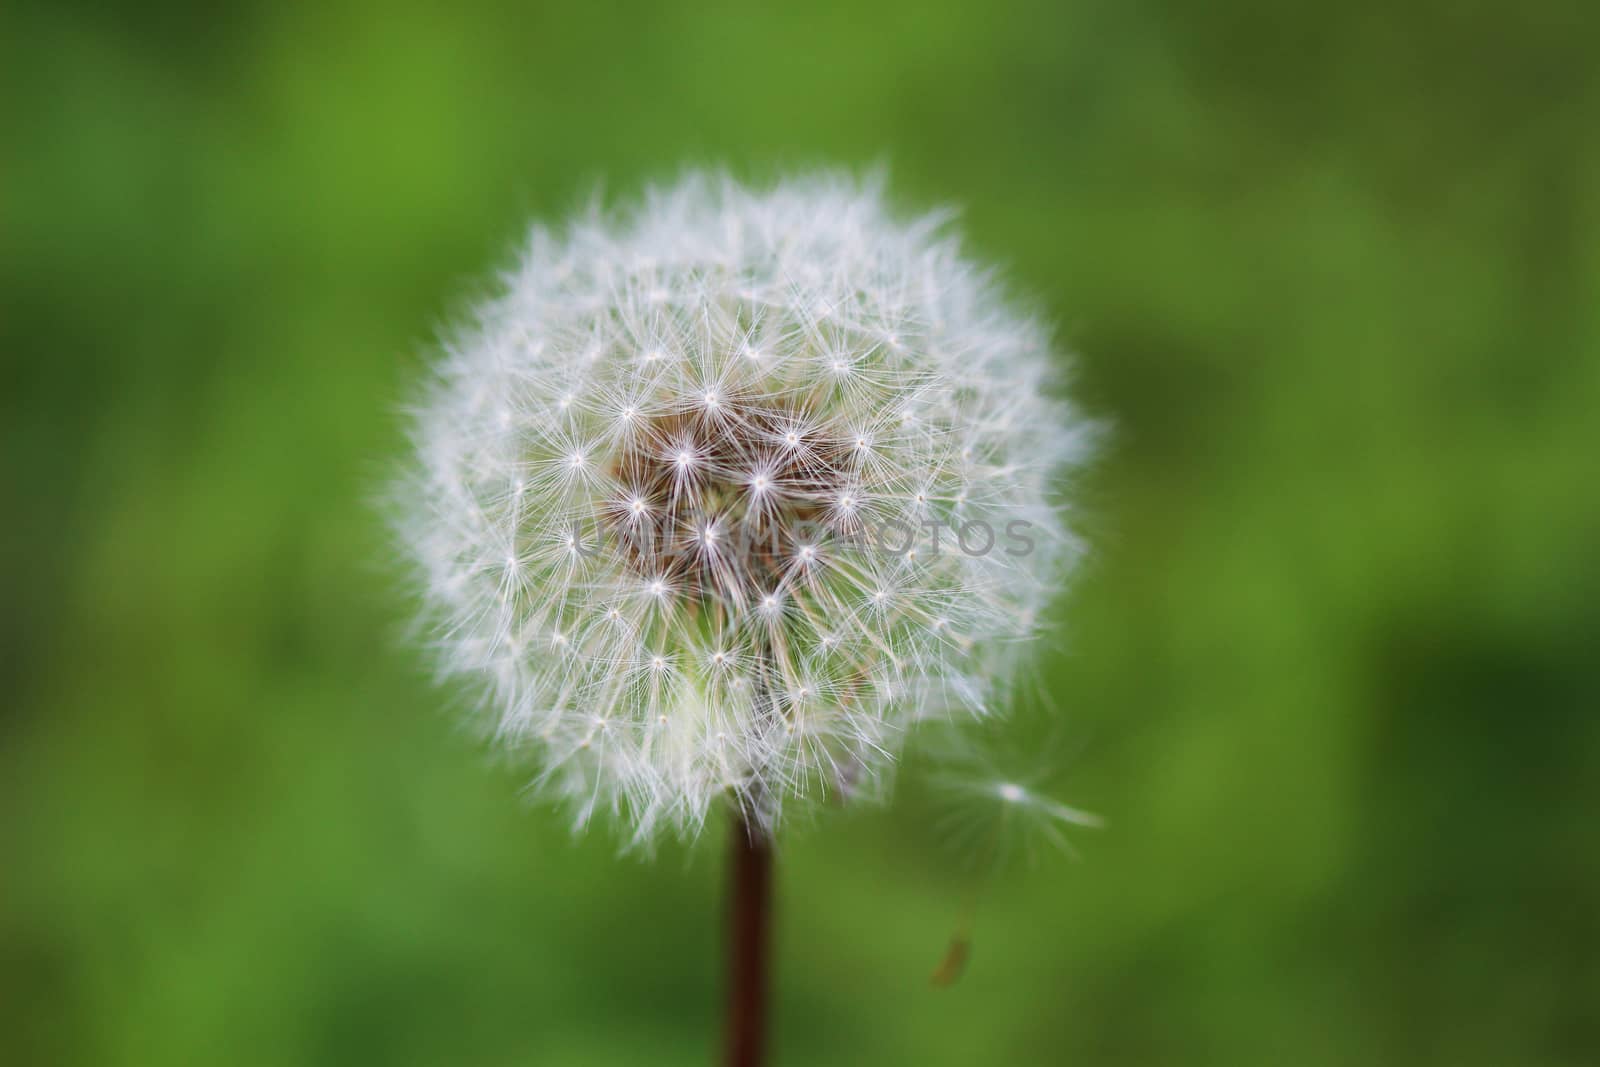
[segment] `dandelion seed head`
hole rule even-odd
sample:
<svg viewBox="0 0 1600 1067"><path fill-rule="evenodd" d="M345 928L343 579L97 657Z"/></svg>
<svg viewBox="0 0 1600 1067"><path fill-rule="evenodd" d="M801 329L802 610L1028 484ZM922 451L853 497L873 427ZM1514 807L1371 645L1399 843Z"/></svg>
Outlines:
<svg viewBox="0 0 1600 1067"><path fill-rule="evenodd" d="M638 207L611 215L596 210L555 233L537 228L502 287L443 351L412 419L413 457L393 494L396 531L414 567L443 672L476 685L489 731L529 760L545 790L570 802L578 826L609 813L643 844L666 832L693 836L719 798L730 795L766 831L827 795L860 796L887 776L909 732L928 719L977 720L1002 698L1043 607L1059 590L1079 551L1065 521L1059 476L1092 452L1092 426L1052 393L1049 335L1013 306L937 219L897 220L876 183L826 175L756 189L703 173L649 192ZM883 551L858 536L875 525L913 530L956 505L964 522L1026 524L1031 550L977 554L905 544ZM995 800L1024 809L1038 799L1017 782L995 784Z"/></svg>

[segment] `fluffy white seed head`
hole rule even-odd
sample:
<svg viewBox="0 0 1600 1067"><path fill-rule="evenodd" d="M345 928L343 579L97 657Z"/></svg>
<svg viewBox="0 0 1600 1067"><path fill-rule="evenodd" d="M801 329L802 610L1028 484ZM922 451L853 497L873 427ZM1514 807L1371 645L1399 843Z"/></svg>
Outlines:
<svg viewBox="0 0 1600 1067"><path fill-rule="evenodd" d="M1046 331L1008 305L933 217L904 224L887 214L878 185L825 175L756 192L722 177L692 175L617 218L595 212L556 234L537 228L505 285L443 356L413 419L414 457L395 494L398 532L417 568L443 671L479 682L489 723L507 746L533 753L542 784L571 800L580 826L601 809L621 814L640 843L667 829L692 834L724 794L770 830L794 801L853 795L882 780L909 728L922 719L987 715L1076 552L1061 517L1057 477L1088 453L1093 428L1048 393L1053 366Z"/></svg>

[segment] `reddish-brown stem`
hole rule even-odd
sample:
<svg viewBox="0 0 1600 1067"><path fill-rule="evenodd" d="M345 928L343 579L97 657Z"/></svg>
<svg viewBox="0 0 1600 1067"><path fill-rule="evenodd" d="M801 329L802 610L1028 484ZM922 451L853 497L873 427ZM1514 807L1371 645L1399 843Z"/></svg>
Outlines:
<svg viewBox="0 0 1600 1067"><path fill-rule="evenodd" d="M740 814L730 828L728 960L728 1000L726 1062L731 1067L758 1067L764 1061L769 980L772 851L766 834Z"/></svg>

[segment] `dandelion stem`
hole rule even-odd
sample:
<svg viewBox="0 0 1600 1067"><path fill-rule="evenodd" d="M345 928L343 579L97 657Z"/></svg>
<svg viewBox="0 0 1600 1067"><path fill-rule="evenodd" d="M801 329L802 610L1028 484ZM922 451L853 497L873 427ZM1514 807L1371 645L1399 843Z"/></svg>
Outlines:
<svg viewBox="0 0 1600 1067"><path fill-rule="evenodd" d="M726 1062L730 1067L758 1067L764 1060L767 1001L769 983L772 850L770 841L761 829L753 827L741 812L735 819L730 834L728 959L729 969Z"/></svg>

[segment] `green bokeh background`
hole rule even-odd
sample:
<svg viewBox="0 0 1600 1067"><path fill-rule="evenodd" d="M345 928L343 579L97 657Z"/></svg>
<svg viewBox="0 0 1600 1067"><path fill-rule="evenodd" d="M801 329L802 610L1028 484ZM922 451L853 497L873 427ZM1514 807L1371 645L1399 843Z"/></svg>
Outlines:
<svg viewBox="0 0 1600 1067"><path fill-rule="evenodd" d="M1057 616L1065 639L1039 669L1065 739L1052 788L1110 824L988 886L969 972L953 989L928 987L964 889L914 782L890 809L831 816L783 842L776 1042L782 1064L1577 1065L1600 1063L1600 59L1587 5L1452 3L810 4L783 14L740 5L83 5L19 3L0 16L0 656L0 1060L8 1064L694 1064L712 1057L719 1023L720 841L619 860L606 834L573 841L560 815L520 798L525 774L490 762L397 636L405 611L368 498L401 445L395 410L434 331L458 313L532 218L559 217L601 181L622 196L689 163L722 161L755 178L814 163L886 164L906 210L956 202L972 249L1041 301L1078 357L1076 393L1118 433L1083 495L1095 560Z"/></svg>

